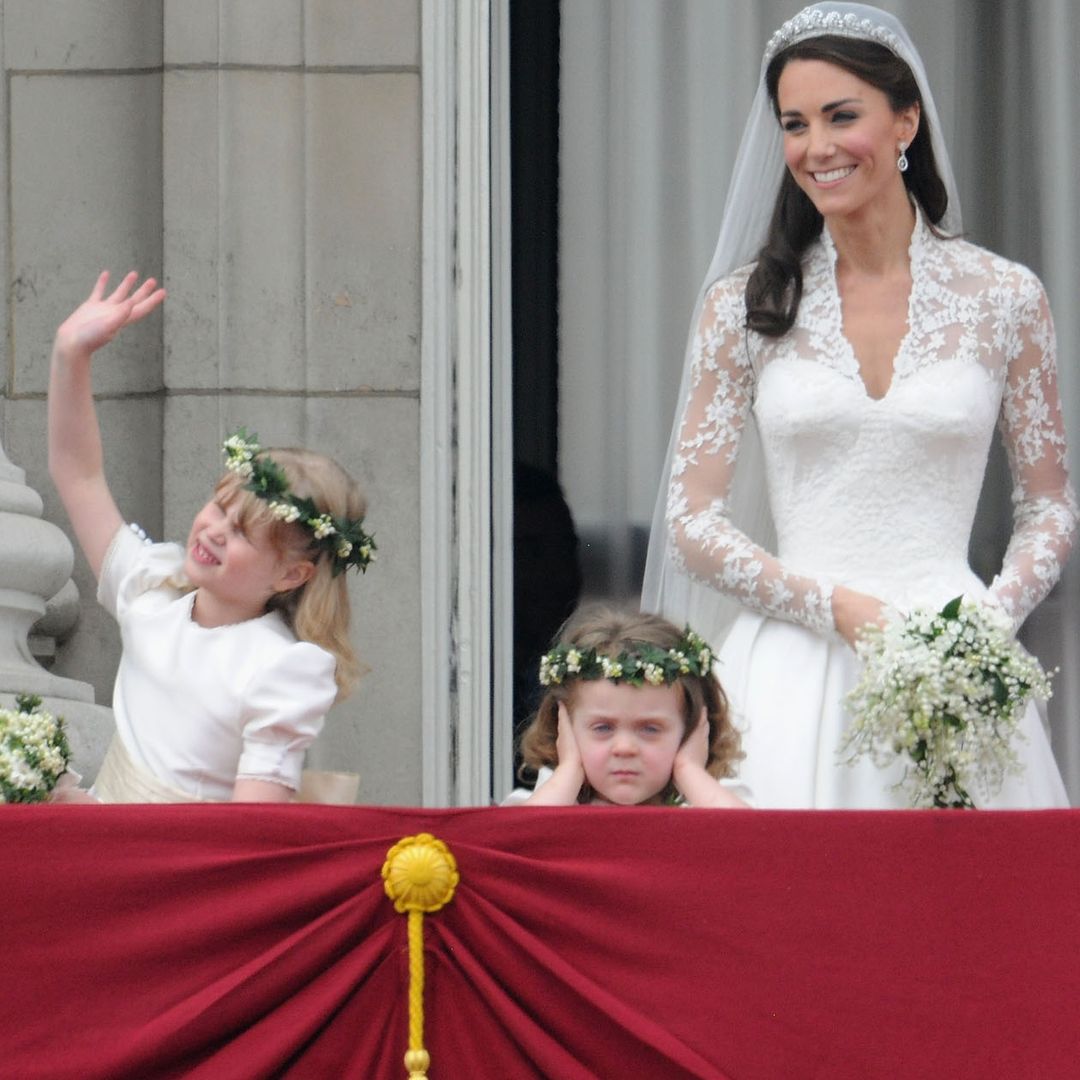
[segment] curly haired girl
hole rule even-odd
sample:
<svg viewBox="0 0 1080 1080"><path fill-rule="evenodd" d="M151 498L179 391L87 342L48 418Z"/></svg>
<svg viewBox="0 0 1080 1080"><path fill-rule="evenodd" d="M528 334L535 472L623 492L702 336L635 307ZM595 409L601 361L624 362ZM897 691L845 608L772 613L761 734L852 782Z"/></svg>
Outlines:
<svg viewBox="0 0 1080 1080"><path fill-rule="evenodd" d="M555 647L541 661L540 682L548 688L537 713L520 740L523 768L539 771L535 791L516 790L504 804L554 805L591 804L634 805L688 804L697 807L744 807L746 803L719 779L733 776L735 762L740 758L739 735L729 719L725 694L712 670L712 652L700 637L658 616L592 604L578 611L566 624Z"/></svg>

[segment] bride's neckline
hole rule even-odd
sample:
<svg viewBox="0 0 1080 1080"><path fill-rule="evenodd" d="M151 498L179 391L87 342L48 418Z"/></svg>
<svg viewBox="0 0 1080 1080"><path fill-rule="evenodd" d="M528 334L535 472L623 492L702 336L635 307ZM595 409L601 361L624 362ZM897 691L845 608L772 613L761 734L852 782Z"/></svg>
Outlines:
<svg viewBox="0 0 1080 1080"><path fill-rule="evenodd" d="M913 331L917 285L916 268L926 227L921 214L917 209L907 248L907 257L910 279L906 308L905 326L892 350L888 366L888 378L879 394L874 392L868 379L868 365L863 363L845 329L844 306L838 275L839 252L827 225L822 230L822 238L827 260L831 300L831 313L844 353L844 365L858 381L866 397L872 401L884 401L895 385L902 358Z"/></svg>

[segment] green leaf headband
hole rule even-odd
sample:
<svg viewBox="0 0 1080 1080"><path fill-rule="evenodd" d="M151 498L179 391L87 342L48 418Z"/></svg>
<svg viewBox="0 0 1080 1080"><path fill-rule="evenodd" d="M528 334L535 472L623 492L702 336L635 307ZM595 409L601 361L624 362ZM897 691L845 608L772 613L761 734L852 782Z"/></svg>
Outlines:
<svg viewBox="0 0 1080 1080"><path fill-rule="evenodd" d="M362 519L337 518L319 511L312 499L291 494L285 471L263 451L254 434L241 427L223 443L227 470L246 480L244 488L267 502L272 515L285 522L297 524L310 531L317 546L327 553L334 577L352 567L364 572L375 557L376 545L373 536L362 529Z"/></svg>
<svg viewBox="0 0 1080 1080"><path fill-rule="evenodd" d="M710 673L713 656L712 650L699 635L686 626L684 634L675 647L668 649L644 643L629 651L624 651L615 656L589 648L560 644L543 656L540 661L539 680L543 686L560 685L571 679L605 679L637 686L648 684L654 686L669 685L684 675L705 676Z"/></svg>

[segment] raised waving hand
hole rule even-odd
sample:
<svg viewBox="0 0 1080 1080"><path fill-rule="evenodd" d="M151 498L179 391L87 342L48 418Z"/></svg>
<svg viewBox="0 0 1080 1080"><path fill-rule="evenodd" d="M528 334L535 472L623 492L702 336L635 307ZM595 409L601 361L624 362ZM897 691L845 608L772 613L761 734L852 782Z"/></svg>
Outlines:
<svg viewBox="0 0 1080 1080"><path fill-rule="evenodd" d="M165 290L157 287L155 278L147 278L133 291L138 275L135 271L129 272L112 292L106 295L110 273L104 270L99 276L89 296L57 329L56 347L87 353L92 353L111 341L126 326L139 321L159 306L166 296Z"/></svg>
<svg viewBox="0 0 1080 1080"><path fill-rule="evenodd" d="M160 306L166 294L151 277L136 287L138 274L130 271L113 291L106 295L110 273L102 271L88 297L62 322L57 331L52 354L48 400L49 469L83 551L97 577L108 546L123 520L109 489L104 473L100 432L93 399L90 365L93 352L110 342L125 327L144 318Z"/></svg>

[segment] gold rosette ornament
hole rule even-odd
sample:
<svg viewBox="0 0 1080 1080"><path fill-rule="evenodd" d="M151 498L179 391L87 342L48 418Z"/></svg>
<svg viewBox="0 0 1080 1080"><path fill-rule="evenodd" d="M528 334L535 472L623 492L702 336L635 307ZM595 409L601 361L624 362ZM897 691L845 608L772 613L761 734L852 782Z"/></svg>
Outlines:
<svg viewBox="0 0 1080 1080"><path fill-rule="evenodd" d="M404 1061L410 1080L427 1080L430 1058L423 1045L423 990L424 986L423 913L436 912L450 902L460 879L455 859L446 844L426 832L401 840L389 850L381 871L386 892L398 912L408 914L408 929L410 985L409 990L409 1046Z"/></svg>

